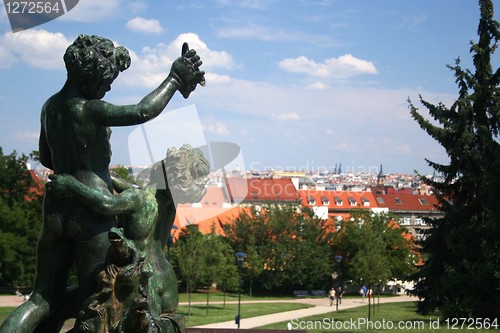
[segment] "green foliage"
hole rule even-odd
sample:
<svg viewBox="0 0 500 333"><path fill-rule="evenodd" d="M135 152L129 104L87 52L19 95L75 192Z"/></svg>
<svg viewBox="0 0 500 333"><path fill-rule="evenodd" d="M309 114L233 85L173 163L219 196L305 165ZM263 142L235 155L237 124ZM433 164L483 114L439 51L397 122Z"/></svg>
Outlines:
<svg viewBox="0 0 500 333"><path fill-rule="evenodd" d="M246 279L257 284L257 288L267 290L286 292L296 289L319 289L326 288L330 280L332 265L330 249L323 221L314 217L312 211L305 209L299 213L296 207L286 206L270 206L263 210L250 213L243 213L232 223L225 226L225 233L234 250L248 253L244 266L244 272Z"/></svg>
<svg viewBox="0 0 500 333"><path fill-rule="evenodd" d="M179 238L172 248L172 262L178 276L185 285L189 295L198 288L204 287L207 288L207 302L206 309L208 312L210 286L215 283L224 290L229 290L233 291L237 289L238 275L235 259L234 252L224 238L216 234L214 230L209 234L204 235L193 225L182 229Z"/></svg>
<svg viewBox="0 0 500 333"><path fill-rule="evenodd" d="M119 177L133 183L135 182L134 178L130 176L129 169L123 166L118 166L116 167L110 169L110 170L115 172Z"/></svg>
<svg viewBox="0 0 500 333"><path fill-rule="evenodd" d="M412 251L414 245L412 240L405 236L406 231L388 214L375 214L367 212L358 212L351 219L339 222L341 227L333 236L333 247L336 254L342 256L342 261L338 264L341 280L361 281L368 286L375 285L380 281L384 283L390 279L398 279L405 280L411 272L415 270L416 259Z"/></svg>
<svg viewBox="0 0 500 333"><path fill-rule="evenodd" d="M41 195L31 190L36 184L26 168L25 161L29 158L24 155L18 156L15 151L9 155L5 155L0 147L0 285L9 286L30 285L34 279L36 261L35 256L36 241L41 227Z"/></svg>
<svg viewBox="0 0 500 333"><path fill-rule="evenodd" d="M178 277L182 279L185 284L187 291L191 292L199 286L202 278L201 268L203 264L202 258L204 250L203 236L195 226L189 226L181 230L179 237L172 248L171 253L171 260Z"/></svg>
<svg viewBox="0 0 500 333"><path fill-rule="evenodd" d="M441 184L427 178L428 183L434 187L445 216L441 219L427 222L432 224L432 231L423 244L427 257L424 267L415 277L417 284L415 294L423 299L419 304L419 311L425 313L440 307L445 317L500 317L500 300L497 296L500 289L500 207L497 202L500 195L500 145L498 141L500 130L500 69L492 70L491 59L500 37L499 23L493 19L493 5L491 0L479 0L481 15L478 28L479 41L470 45L475 71L462 69L458 59L454 66L448 66L454 73L459 92L458 98L449 109L441 103L436 105L419 98L435 122L431 122L418 113L418 109L410 102L411 115L424 130L444 147L450 159L447 165L428 161L429 165L444 175L445 181Z"/></svg>

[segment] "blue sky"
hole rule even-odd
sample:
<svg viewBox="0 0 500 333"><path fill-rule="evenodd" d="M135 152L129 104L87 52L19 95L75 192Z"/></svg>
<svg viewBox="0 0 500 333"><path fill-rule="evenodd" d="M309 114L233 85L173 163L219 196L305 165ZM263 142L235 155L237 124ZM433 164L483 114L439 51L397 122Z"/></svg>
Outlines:
<svg viewBox="0 0 500 333"><path fill-rule="evenodd" d="M136 103L166 77L172 62L180 52L180 45L185 41L201 55L206 73L207 86L197 88L187 100L177 93L163 114L194 104L206 140L232 142L240 145L245 169L262 169L272 167L276 169L332 169L336 163L342 163L344 171L377 171L382 162L385 172L432 173L424 158L446 163L446 153L410 117L407 98L417 102L420 93L429 101L451 104L458 92L453 75L445 66L460 56L464 67L471 68L469 41L476 40L479 11L477 0L384 0L378 1L300 0L225 0L171 1L81 0L74 9L62 17L37 27L13 34L2 2L0 8L0 144L6 154L14 150L27 153L37 149L40 109L45 100L63 86L66 76L62 59L65 48L81 33L100 35L126 47L132 55L132 66L119 76L105 100L118 104ZM113 164L130 164L129 139L135 128L114 128L112 138ZM169 138L166 132L165 147L169 147ZM498 53L494 58L495 66L499 63Z"/></svg>

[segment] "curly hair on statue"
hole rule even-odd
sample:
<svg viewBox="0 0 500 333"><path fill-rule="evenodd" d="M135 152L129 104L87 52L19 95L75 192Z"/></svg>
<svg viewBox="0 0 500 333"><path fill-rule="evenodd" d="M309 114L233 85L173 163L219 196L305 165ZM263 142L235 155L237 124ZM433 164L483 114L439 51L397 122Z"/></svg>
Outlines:
<svg viewBox="0 0 500 333"><path fill-rule="evenodd" d="M179 149L175 148L168 149L166 158L153 166L150 175L150 182L156 183L157 189L163 189L168 188L172 196L173 200L177 203L187 203L198 202L206 192L205 186L208 180L208 175L210 171L209 163L200 149L194 148L188 144L184 144ZM168 186L164 186L166 180Z"/></svg>
<svg viewBox="0 0 500 333"><path fill-rule="evenodd" d="M64 60L69 77L75 80L82 82L109 80L112 81L118 76L119 72L126 70L130 65L131 61L129 53L127 49L121 46L115 47L111 40L93 35L91 36L82 34L68 47L64 55Z"/></svg>

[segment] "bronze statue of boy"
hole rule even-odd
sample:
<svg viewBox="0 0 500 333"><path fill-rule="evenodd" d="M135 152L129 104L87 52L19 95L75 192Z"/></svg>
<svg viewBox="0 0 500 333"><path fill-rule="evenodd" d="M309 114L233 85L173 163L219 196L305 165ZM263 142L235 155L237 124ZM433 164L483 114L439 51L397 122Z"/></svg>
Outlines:
<svg viewBox="0 0 500 333"><path fill-rule="evenodd" d="M124 126L141 124L159 115L178 89L186 99L198 84L204 85L204 72L199 69L202 63L199 56L184 43L180 58L175 60L167 77L159 86L135 105L114 105L101 100L110 89L118 74L130 66L130 56L124 47L115 47L110 40L95 36L81 35L67 48L64 58L68 75L63 88L47 100L42 109L39 147L42 164L53 170L55 174L68 174L87 186L102 192L112 193L112 184L108 168L111 156L109 139L111 126ZM96 289L95 271L99 264L103 263L109 247L108 231L116 225L116 216L98 213L86 206L75 197L62 197L46 192L43 205L43 225L37 246L37 270L33 292L29 300L16 309L4 322L0 328L0 333L58 332L65 319L76 315L82 304ZM77 269L78 287L67 290L68 271L74 263Z"/></svg>

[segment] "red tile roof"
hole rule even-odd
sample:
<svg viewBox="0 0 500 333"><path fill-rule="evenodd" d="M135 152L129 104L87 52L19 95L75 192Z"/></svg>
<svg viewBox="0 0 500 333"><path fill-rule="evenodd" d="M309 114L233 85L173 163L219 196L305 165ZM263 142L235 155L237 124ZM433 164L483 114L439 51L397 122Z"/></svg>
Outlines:
<svg viewBox="0 0 500 333"><path fill-rule="evenodd" d="M205 195L200 201L199 203L204 207L222 207L223 204L229 202L229 198L224 194L225 189L221 187L206 187L207 191Z"/></svg>
<svg viewBox="0 0 500 333"><path fill-rule="evenodd" d="M276 201L289 203L296 202L300 202L300 197L290 178L252 178L230 177L225 181L228 185L228 192L234 203L243 201L250 203L257 202Z"/></svg>
<svg viewBox="0 0 500 333"><path fill-rule="evenodd" d="M225 224L230 224L244 211L249 208L237 207L226 208L218 207L202 207L180 206L179 205L174 223L179 228L181 228L191 224L197 225L200 231L205 234L212 232L212 226L215 226L215 233L223 235L224 233L222 227Z"/></svg>
<svg viewBox="0 0 500 333"><path fill-rule="evenodd" d="M299 190L303 205L308 207L319 206L327 206L329 211L343 211L357 209L369 209L378 206L377 202L371 191L341 191Z"/></svg>
<svg viewBox="0 0 500 333"><path fill-rule="evenodd" d="M439 204L435 196L431 195L410 194L396 193L392 193L390 194L376 194L374 195L377 200L379 207L384 207L389 208L390 211L399 212L405 211L408 212L438 212L439 210L436 206Z"/></svg>

